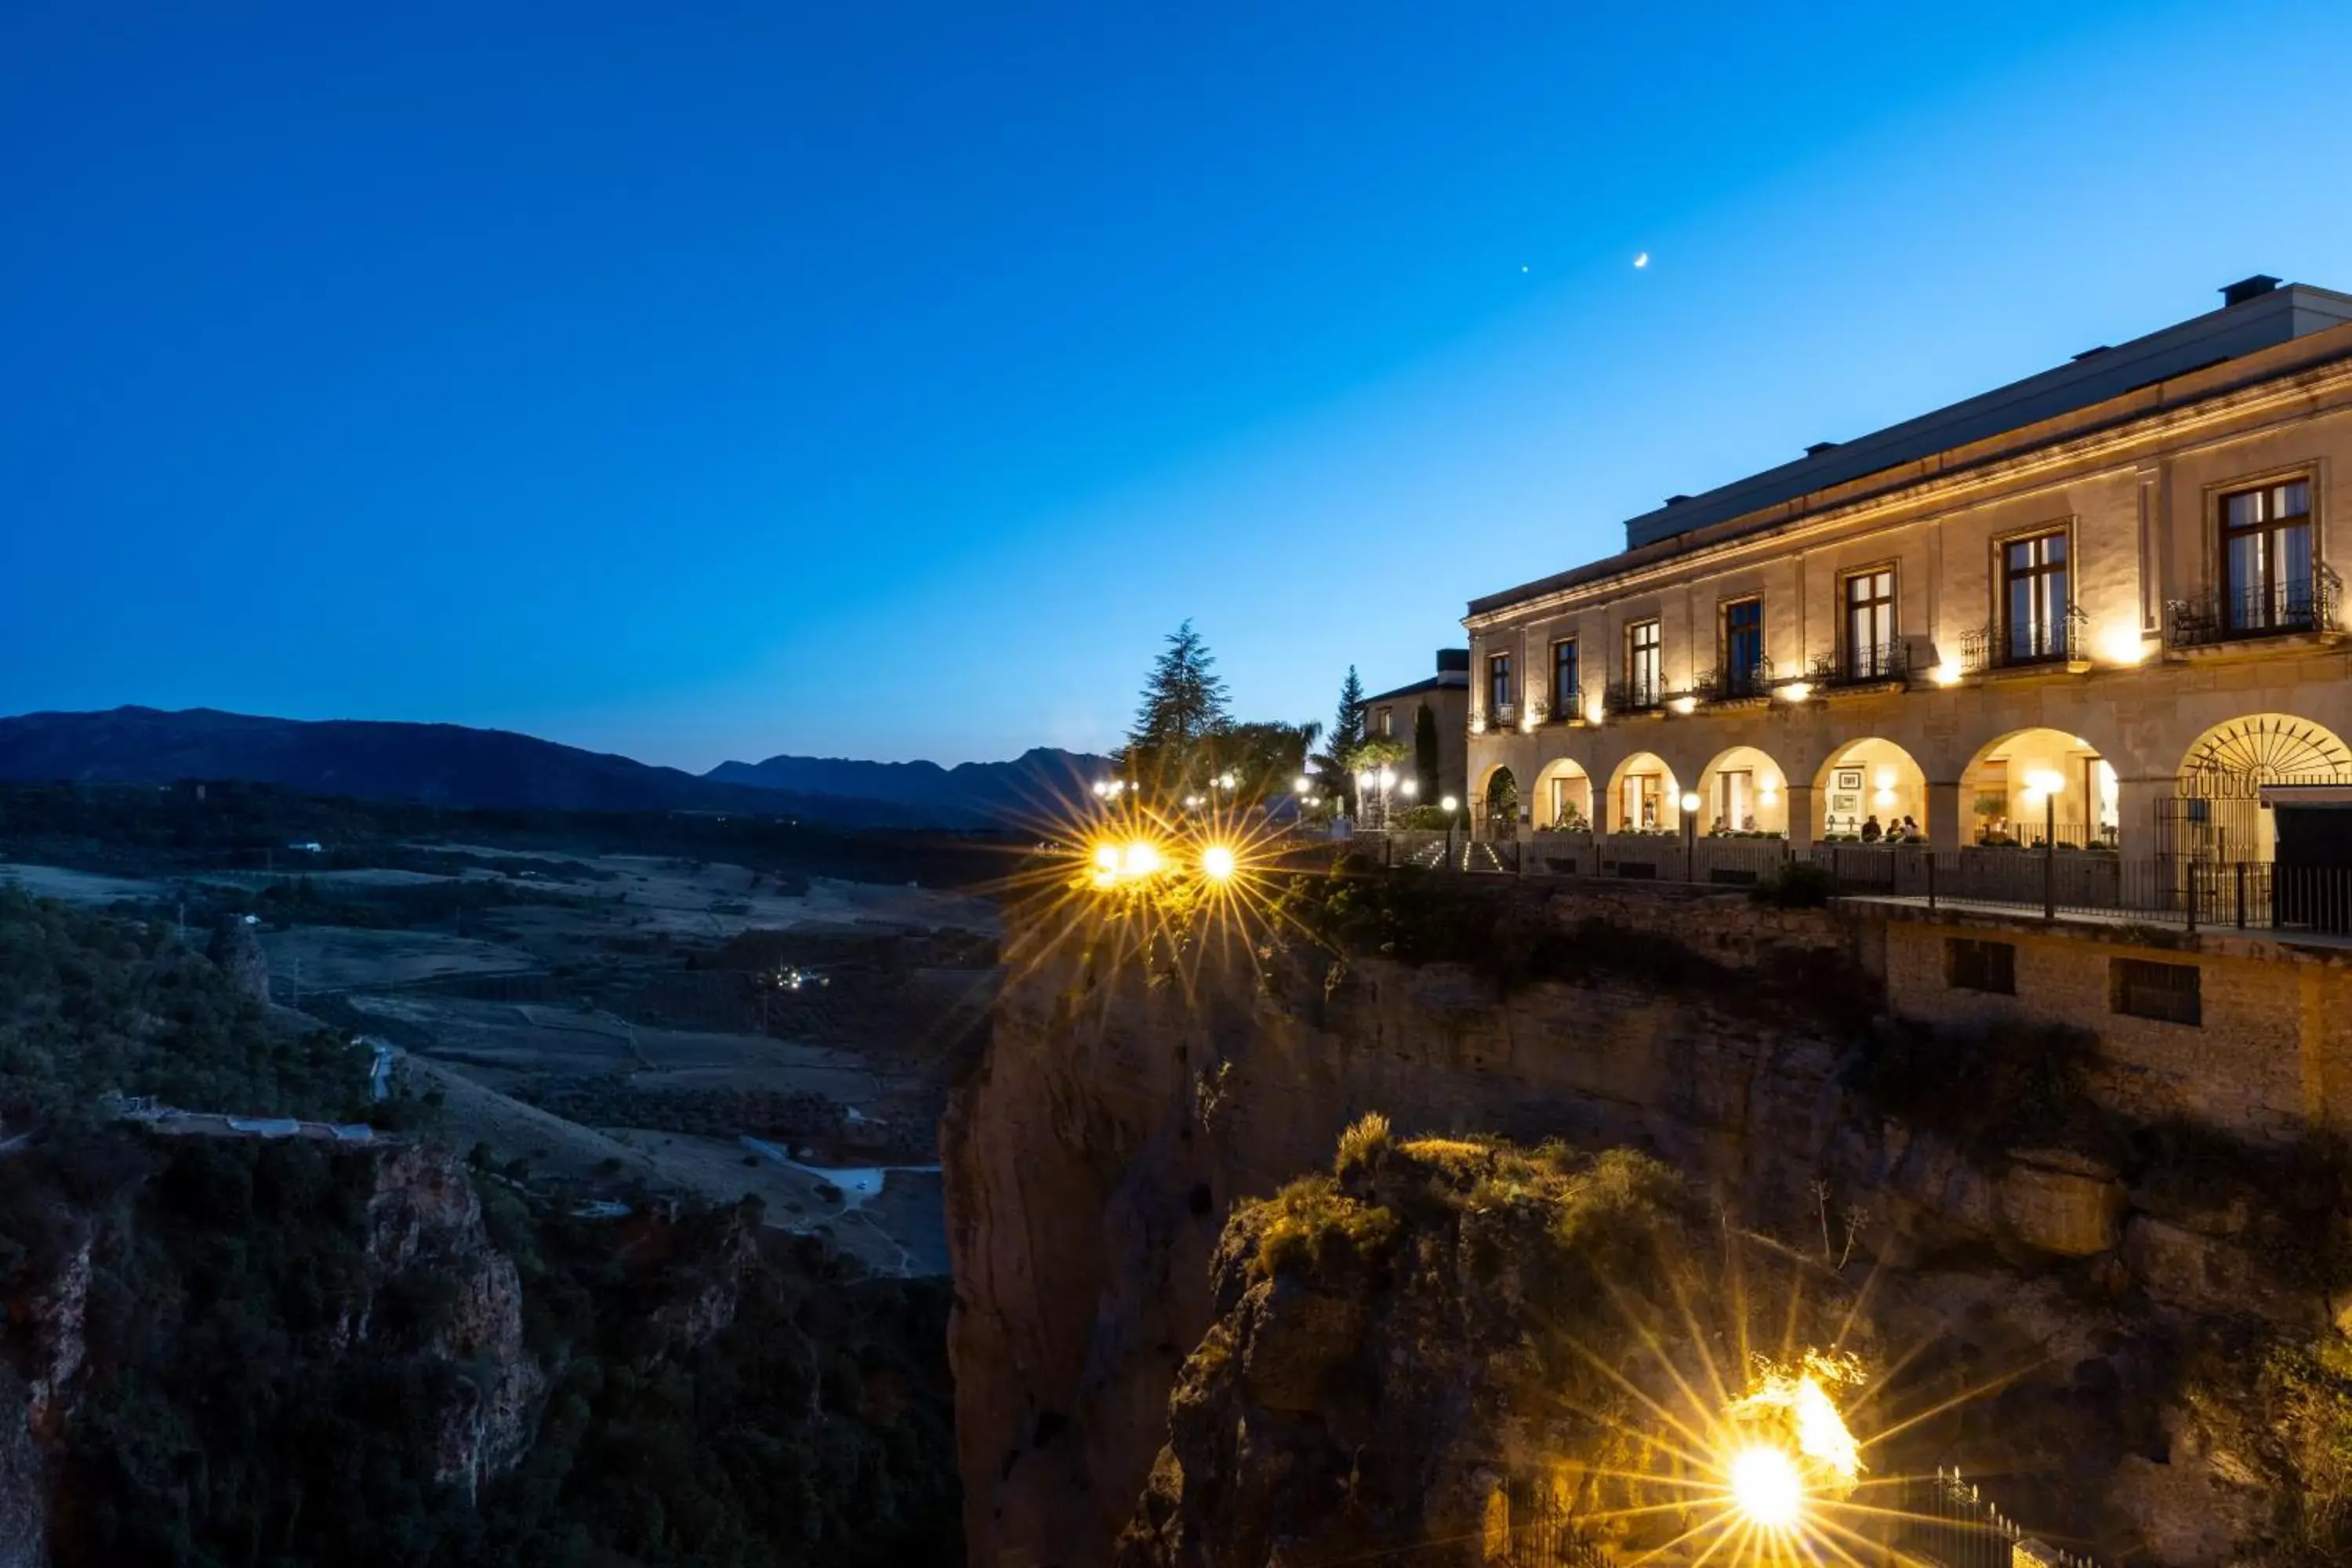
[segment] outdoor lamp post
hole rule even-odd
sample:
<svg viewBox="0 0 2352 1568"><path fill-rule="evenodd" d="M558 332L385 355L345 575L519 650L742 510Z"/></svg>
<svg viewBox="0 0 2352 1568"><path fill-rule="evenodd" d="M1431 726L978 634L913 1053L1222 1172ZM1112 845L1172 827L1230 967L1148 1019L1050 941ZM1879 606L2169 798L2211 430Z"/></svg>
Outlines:
<svg viewBox="0 0 2352 1568"><path fill-rule="evenodd" d="M2055 801L2064 785L2064 775L2053 770L2038 770L2027 775L2028 789L2042 795L2045 810L2044 860L2044 919L2053 920L2055 912Z"/></svg>
<svg viewBox="0 0 2352 1568"><path fill-rule="evenodd" d="M1460 803L1456 797L1449 794L1444 796L1440 804L1445 817L1446 845L1446 866L1451 868L1454 864L1454 841L1455 816Z"/></svg>
<svg viewBox="0 0 2352 1568"><path fill-rule="evenodd" d="M1685 834L1685 880L1695 879L1695 837L1696 815L1702 804L1700 796L1695 792L1685 792L1678 800Z"/></svg>

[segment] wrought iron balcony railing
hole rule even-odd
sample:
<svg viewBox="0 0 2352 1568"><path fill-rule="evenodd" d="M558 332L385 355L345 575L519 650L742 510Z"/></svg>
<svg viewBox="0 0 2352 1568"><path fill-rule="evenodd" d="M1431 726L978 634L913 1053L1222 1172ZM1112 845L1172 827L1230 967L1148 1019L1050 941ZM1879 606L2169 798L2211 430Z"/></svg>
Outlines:
<svg viewBox="0 0 2352 1568"><path fill-rule="evenodd" d="M2267 637L2340 631L2341 581L2332 568L2318 563L2307 578L2295 578L2272 586L2238 589L2209 589L2192 596L2166 602L2165 643L2168 647L2181 648Z"/></svg>
<svg viewBox="0 0 2352 1568"><path fill-rule="evenodd" d="M1770 694L1774 678L1769 658L1759 657L1752 660L1710 669L1701 674L1694 684L1694 691L1703 701L1719 701L1766 697Z"/></svg>
<svg viewBox="0 0 2352 1568"><path fill-rule="evenodd" d="M1628 679L1610 683L1605 691L1604 705L1608 713L1636 713L1657 710L1663 705L1664 697L1662 682L1654 678L1641 679Z"/></svg>
<svg viewBox="0 0 2352 1568"><path fill-rule="evenodd" d="M1546 716L1549 722L1563 723L1584 717L1585 711L1582 687L1579 685L1555 689L1550 695L1550 701Z"/></svg>
<svg viewBox="0 0 2352 1568"><path fill-rule="evenodd" d="M1973 675L1998 668L2072 662L2084 658L2088 617L2079 605L2069 605L2058 618L1994 623L1962 635L1962 668Z"/></svg>
<svg viewBox="0 0 2352 1568"><path fill-rule="evenodd" d="M1833 656L1819 656L1813 662L1811 678L1816 686L1851 687L1908 679L1911 663L1909 645L1899 638L1881 643L1848 647Z"/></svg>
<svg viewBox="0 0 2352 1568"><path fill-rule="evenodd" d="M1509 728L1517 723L1519 716L1517 704L1511 702L1491 704L1487 717L1490 726L1497 728Z"/></svg>

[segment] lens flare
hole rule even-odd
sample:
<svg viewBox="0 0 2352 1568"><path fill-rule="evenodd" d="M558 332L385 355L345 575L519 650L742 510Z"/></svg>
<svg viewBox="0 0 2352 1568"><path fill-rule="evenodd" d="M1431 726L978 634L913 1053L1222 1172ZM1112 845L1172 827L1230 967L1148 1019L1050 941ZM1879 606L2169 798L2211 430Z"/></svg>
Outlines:
<svg viewBox="0 0 2352 1568"><path fill-rule="evenodd" d="M1125 875L1131 877L1150 876L1160 869L1162 858L1157 847L1147 840L1139 839L1127 844L1122 858L1121 869Z"/></svg>
<svg viewBox="0 0 2352 1568"><path fill-rule="evenodd" d="M1121 862L1120 852L1118 846L1106 842L1097 846L1092 856L1092 863L1099 871L1115 874L1119 869Z"/></svg>
<svg viewBox="0 0 2352 1568"><path fill-rule="evenodd" d="M1237 869L1237 861L1234 849L1219 843L1209 847L1202 853L1201 867L1202 873L1213 881L1223 882L1232 878Z"/></svg>
<svg viewBox="0 0 2352 1568"><path fill-rule="evenodd" d="M1783 1528L1794 1525L1801 1515L1805 1489L1797 1465L1787 1454L1775 1447L1759 1445L1746 1448L1734 1458L1728 1469L1732 1497L1742 1513L1752 1522L1767 1527Z"/></svg>

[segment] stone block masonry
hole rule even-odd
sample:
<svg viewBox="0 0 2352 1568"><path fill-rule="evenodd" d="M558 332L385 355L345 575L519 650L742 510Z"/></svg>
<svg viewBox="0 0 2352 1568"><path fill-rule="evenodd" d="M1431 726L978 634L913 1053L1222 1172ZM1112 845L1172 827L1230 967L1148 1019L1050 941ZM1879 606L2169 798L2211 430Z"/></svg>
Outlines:
<svg viewBox="0 0 2352 1568"><path fill-rule="evenodd" d="M2195 1121L2261 1143L2287 1143L2319 1130L2352 1132L2352 950L2250 938L2231 932L2179 933L2090 923L2044 922L1857 903L1845 907L1844 919L1878 926L1885 957L1885 1004L1896 1015L1935 1023L2009 1016L2082 1027L2100 1037L2095 1091L2109 1108L2139 1121ZM2137 1016L2118 990L2124 963L2193 972L2174 981L2194 997L2194 1019ZM1997 943L2011 949L2014 993L1990 992L1954 983L1950 945L1957 941Z"/></svg>

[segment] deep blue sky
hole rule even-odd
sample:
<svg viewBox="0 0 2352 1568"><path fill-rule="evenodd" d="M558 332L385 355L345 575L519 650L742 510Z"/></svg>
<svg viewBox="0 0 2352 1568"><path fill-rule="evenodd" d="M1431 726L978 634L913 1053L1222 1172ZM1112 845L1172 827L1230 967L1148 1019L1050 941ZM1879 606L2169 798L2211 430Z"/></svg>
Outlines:
<svg viewBox="0 0 2352 1568"><path fill-rule="evenodd" d="M2339 4L1849 5L113 5L16 0L0 26L0 711L144 704L496 724L695 768L783 751L957 760L1114 740L1160 633L1193 616L1250 716L1323 717L1351 659L1376 688L1421 675L1471 596L1617 549L1626 515L2215 305L2218 285L2253 271L2352 288L2352 115L2340 108L2352 9Z"/></svg>

